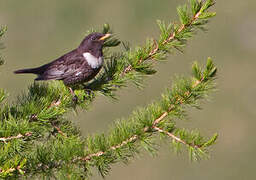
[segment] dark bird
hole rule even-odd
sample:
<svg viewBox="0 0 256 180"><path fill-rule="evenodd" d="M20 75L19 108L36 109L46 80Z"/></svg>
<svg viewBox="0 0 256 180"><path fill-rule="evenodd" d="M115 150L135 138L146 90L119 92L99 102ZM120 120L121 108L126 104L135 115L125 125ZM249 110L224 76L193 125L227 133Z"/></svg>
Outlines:
<svg viewBox="0 0 256 180"><path fill-rule="evenodd" d="M110 36L110 34L92 33L87 36L84 39L79 46L79 47L49 63L36 68L22 69L13 72L17 74L26 73L32 73L38 76L35 80L62 80L65 85L69 87L76 84L86 82L92 79L97 75L101 68L103 63L103 55L102 51L104 40ZM70 89L72 93L73 94L72 88Z"/></svg>

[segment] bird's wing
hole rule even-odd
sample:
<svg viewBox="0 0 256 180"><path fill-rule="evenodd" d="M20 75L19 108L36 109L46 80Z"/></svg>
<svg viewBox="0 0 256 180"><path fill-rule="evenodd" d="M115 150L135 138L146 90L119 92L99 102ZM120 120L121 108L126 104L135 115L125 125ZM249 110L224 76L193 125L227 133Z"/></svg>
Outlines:
<svg viewBox="0 0 256 180"><path fill-rule="evenodd" d="M88 69L87 66L89 66L87 62L81 54L73 53L69 55L65 55L54 61L46 65L45 65L44 69L45 68L44 72L39 76L37 80L42 80L57 79L59 80L64 79L67 77L72 76L83 71L85 70L83 69Z"/></svg>

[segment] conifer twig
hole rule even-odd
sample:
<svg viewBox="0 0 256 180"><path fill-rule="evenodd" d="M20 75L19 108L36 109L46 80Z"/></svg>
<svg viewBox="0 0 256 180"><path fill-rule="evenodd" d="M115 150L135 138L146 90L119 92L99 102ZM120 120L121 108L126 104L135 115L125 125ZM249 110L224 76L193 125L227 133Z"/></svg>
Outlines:
<svg viewBox="0 0 256 180"><path fill-rule="evenodd" d="M168 112L164 112L161 116L154 121L153 125L149 128L144 128L143 132L148 132L150 128L151 129L154 129L159 132L167 134L168 136L172 138L176 141L182 143L182 144L191 146L190 144L182 140L173 134L169 132L165 131L157 126L164 118L168 116ZM131 142L138 140L139 136L135 135L134 135L129 138L130 139L125 140L121 143L117 145L110 147L110 150L115 150L124 146ZM90 154L83 158L75 159L77 160L88 161L92 159L94 157L98 157L103 155L108 151L102 152L104 151L100 151L95 153ZM197 146L192 146L197 148L199 147Z"/></svg>
<svg viewBox="0 0 256 180"><path fill-rule="evenodd" d="M187 27L191 26L193 22L195 22L199 17L202 12L202 10L201 12L202 6L201 8L196 15L194 15L189 23L185 24L181 24L179 30L178 28L177 32L172 32L166 40L164 40L162 44L164 45L170 42L175 39L176 36L180 33ZM143 59L142 58L139 60L139 64L140 64L144 61L149 59L159 51L159 46L155 39L154 42L155 47L151 50L151 51L148 56ZM124 70L122 74L123 76L126 73L130 72L133 69L131 64L127 66Z"/></svg>
<svg viewBox="0 0 256 180"><path fill-rule="evenodd" d="M135 141L139 138L138 137L137 135L133 135L133 136L126 140L122 142L122 143L115 146L110 147L111 150L115 150L120 148L124 146L125 145L126 145L131 142ZM86 157L77 159L76 160L88 161L92 159L90 158L97 157L104 155L106 152L100 151L99 152L87 155Z"/></svg>
<svg viewBox="0 0 256 180"><path fill-rule="evenodd" d="M60 128L54 125L53 126L58 132L60 134L65 137L67 137L67 136L63 131L62 132Z"/></svg>
<svg viewBox="0 0 256 180"><path fill-rule="evenodd" d="M0 141L4 142L9 141L15 139L19 139L31 136L32 134L32 132L26 132L28 133L23 134L25 135L19 134L16 136L4 137L0 138Z"/></svg>
<svg viewBox="0 0 256 180"><path fill-rule="evenodd" d="M193 16L192 20L187 24L182 24L178 30L177 33L173 32L174 33L170 34L169 38L162 43L165 44L173 40L174 40L178 33L179 34L181 32L187 27L191 25L192 25L193 22L197 20L202 12L200 9L197 14Z"/></svg>
<svg viewBox="0 0 256 180"><path fill-rule="evenodd" d="M194 148L198 148L200 147L196 145L192 145L186 142L173 134L160 128L156 126L153 126L153 130L154 129L159 132L162 133L163 133L170 137L176 141L183 144L188 146L192 146Z"/></svg>
<svg viewBox="0 0 256 180"><path fill-rule="evenodd" d="M148 130L153 129L161 133L163 133L170 137L176 141L183 144L188 146L192 146L194 148L200 148L199 146L190 144L178 137L173 134L158 127L156 126L165 118L166 118L171 111L174 110L175 106L174 104L171 104L168 110L160 115L157 119L154 120L151 127L146 127L142 130L146 133L147 132L151 132ZM121 142L120 144L113 146L110 147L109 150L115 150L124 146L131 142L138 140L139 136L137 136L136 134ZM103 155L108 151L98 151L100 152L93 153L86 156L85 157L76 159L77 160L88 161L92 159L94 157L98 157ZM200 80L196 80L194 84L192 84L192 88L196 88L201 83L204 81L204 77L203 76ZM186 100L182 100L178 98L177 99L175 103L176 105L180 105ZM189 99L190 93L191 92L185 92L185 93ZM215 72L216 74L216 70L214 67ZM208 61L209 63L209 60Z"/></svg>

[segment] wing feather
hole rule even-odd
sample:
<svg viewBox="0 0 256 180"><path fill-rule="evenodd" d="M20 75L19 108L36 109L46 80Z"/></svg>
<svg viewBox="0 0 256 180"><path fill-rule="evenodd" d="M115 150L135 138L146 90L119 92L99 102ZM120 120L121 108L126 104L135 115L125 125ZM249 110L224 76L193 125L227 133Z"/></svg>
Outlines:
<svg viewBox="0 0 256 180"><path fill-rule="evenodd" d="M88 65L89 66L87 62L82 55L82 54L77 53L73 53L73 51L71 51L71 52L61 57L50 63L43 66L41 67L44 69L43 73L39 75L39 77L35 80L46 80L55 79L59 80L64 79L70 76L75 76L75 75L85 71L88 69Z"/></svg>

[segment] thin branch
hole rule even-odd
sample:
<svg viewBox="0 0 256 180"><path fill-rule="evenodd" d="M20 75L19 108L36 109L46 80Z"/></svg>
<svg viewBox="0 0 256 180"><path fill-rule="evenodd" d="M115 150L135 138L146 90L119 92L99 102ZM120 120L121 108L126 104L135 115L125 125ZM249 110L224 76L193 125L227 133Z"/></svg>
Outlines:
<svg viewBox="0 0 256 180"><path fill-rule="evenodd" d="M200 9L199 12L194 16L193 17L191 21L187 24L182 24L179 29L175 32L171 33L168 38L164 41L163 42L162 44L164 45L174 40L176 36L180 33L187 27L191 26L193 22L195 22L199 17L202 12L201 11ZM155 48L150 52L148 56L143 59L141 59L139 60L139 64L146 60L150 59L153 56L159 51L159 47L155 40L154 41ZM131 71L133 69L131 64L127 66L124 70L122 74L122 76L127 73Z"/></svg>
<svg viewBox="0 0 256 180"><path fill-rule="evenodd" d="M114 146L113 145L110 149L114 150L120 148L125 145L129 143L137 140L138 138L138 136L137 135L133 135L132 137L127 140L122 142L121 144Z"/></svg>
<svg viewBox="0 0 256 180"><path fill-rule="evenodd" d="M53 126L57 131L58 133L65 137L67 137L67 136L63 131L62 132L60 128L54 125Z"/></svg>
<svg viewBox="0 0 256 180"><path fill-rule="evenodd" d="M0 141L4 142L9 141L15 139L19 139L31 136L32 134L32 132L26 132L28 133L23 134L25 135L19 134L16 136L4 137L0 138Z"/></svg>
<svg viewBox="0 0 256 180"><path fill-rule="evenodd" d="M190 144L181 139L173 134L158 127L155 126L152 128L161 133L163 133L167 135L176 141L183 144L188 146L192 146L194 148L201 148L199 146Z"/></svg>
<svg viewBox="0 0 256 180"><path fill-rule="evenodd" d="M48 108L54 107L58 107L61 103L61 98L57 101L53 101Z"/></svg>
<svg viewBox="0 0 256 180"><path fill-rule="evenodd" d="M24 172L21 168L21 166L19 165L15 168L11 168L4 170L0 168L0 173L5 174L3 173L9 174L7 173L11 173L17 170L17 171Z"/></svg>
<svg viewBox="0 0 256 180"><path fill-rule="evenodd" d="M167 112L162 113L158 118L154 120L151 127L150 128L148 127L144 128L143 132L148 132L149 129L153 129L159 132L164 133L175 140L176 141L188 146L192 146L194 148L200 148L199 146L190 144L184 141L178 137L173 134L158 127L157 126L164 118L168 116L169 113L173 110L174 110L175 107L172 103L169 108ZM139 137L137 135L133 135L128 139L124 140L123 142L115 146L110 147L110 150L115 150L124 146L131 142L137 141ZM97 157L102 156L102 155L106 154L107 151L99 151L99 152L91 154L88 155L83 158L78 158L73 161L79 160L86 161L88 161L92 159L90 158ZM191 86L194 88L204 81L203 77L201 80L196 81L196 83ZM182 104L183 102L182 100L178 100L177 104Z"/></svg>
<svg viewBox="0 0 256 180"><path fill-rule="evenodd" d="M125 140L121 143L117 145L110 147L110 150L115 150L124 146L125 145L126 145L131 142L133 142L139 139L139 136L135 135L132 136L128 139ZM99 152L91 154L88 155L83 158L79 158L75 160L77 160L88 161L92 159L90 158L97 157L101 156L105 154L106 154L107 151L103 152L104 151L99 151ZM151 127L151 129L154 129L158 131L156 125L160 123L168 114L168 112L164 112L161 116L154 121L152 126ZM145 134L150 128L144 128L143 132L144 130ZM177 140L177 139L178 138L174 139Z"/></svg>
<svg viewBox="0 0 256 180"><path fill-rule="evenodd" d="M122 142L122 143L115 146L110 147L111 150L115 150L120 148L129 143L137 140L138 138L138 136L137 135L133 135L133 136L126 140ZM86 161L90 160L92 157L98 157L103 155L107 152L100 151L99 152L87 155L87 156L83 158L79 158L79 160Z"/></svg>
<svg viewBox="0 0 256 180"><path fill-rule="evenodd" d="M162 115L153 122L153 126L151 127L153 127L160 123L168 114L168 112L164 112ZM170 112L170 111L169 110L169 112Z"/></svg>
<svg viewBox="0 0 256 180"><path fill-rule="evenodd" d="M87 155L87 156L83 158L79 158L76 160L80 160L85 161L91 160L92 157L98 157L105 154L107 152L100 151L99 152Z"/></svg>
<svg viewBox="0 0 256 180"><path fill-rule="evenodd" d="M136 135L134 135L129 138L130 139L125 140L121 143L115 146L110 147L111 150L115 150L122 147L127 144L131 142L133 142L137 140L138 140L139 137ZM103 155L107 152L105 151L106 152L100 151L99 152L87 155L87 156L83 158L79 158L79 160L86 161L91 160L92 157L98 157ZM151 129L154 129L160 132L157 128L156 125L160 123L168 114L168 112L164 112L161 116L154 121L152 126L151 127ZM143 132L148 132L148 131L150 128L144 128ZM173 138L178 141L178 138L176 137L177 138ZM186 142L185 144L187 144Z"/></svg>
<svg viewBox="0 0 256 180"><path fill-rule="evenodd" d="M0 167L0 173L11 173L15 171L17 169L13 168L10 168L6 170L2 170Z"/></svg>

